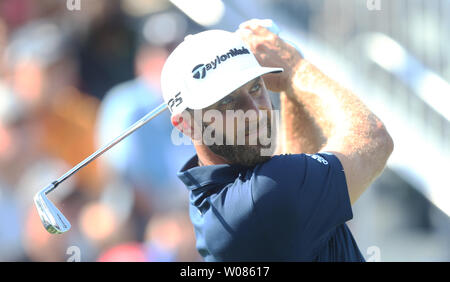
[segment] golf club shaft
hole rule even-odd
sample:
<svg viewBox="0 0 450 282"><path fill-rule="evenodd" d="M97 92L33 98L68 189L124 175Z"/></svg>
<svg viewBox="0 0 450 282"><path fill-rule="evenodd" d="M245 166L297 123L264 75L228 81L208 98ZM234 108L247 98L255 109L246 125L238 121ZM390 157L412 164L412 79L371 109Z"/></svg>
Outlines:
<svg viewBox="0 0 450 282"><path fill-rule="evenodd" d="M84 160L78 164L55 181L53 181L50 185L45 188L45 194L47 194L54 190L57 186L85 166L107 151L118 143L120 142L132 133L144 125L154 118L167 109L167 105L164 103L159 106L150 112L142 118L127 129L120 135L106 145L99 149L94 153Z"/></svg>

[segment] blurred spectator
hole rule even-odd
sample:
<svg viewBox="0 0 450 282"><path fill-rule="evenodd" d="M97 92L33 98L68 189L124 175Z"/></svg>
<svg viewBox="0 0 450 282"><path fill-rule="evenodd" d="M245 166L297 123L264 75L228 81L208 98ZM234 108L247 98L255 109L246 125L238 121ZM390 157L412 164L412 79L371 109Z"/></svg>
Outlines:
<svg viewBox="0 0 450 282"><path fill-rule="evenodd" d="M132 242L117 244L100 254L97 260L103 262L110 261L129 261L140 262L144 261L159 262L184 261L200 261L201 259L195 248L195 239L194 232L189 219L185 211L175 211L155 214L148 223L146 230L145 239L143 243L136 242Z"/></svg>
<svg viewBox="0 0 450 282"><path fill-rule="evenodd" d="M118 226L115 214L108 206L100 203L90 203L92 204L85 205L82 210L80 216L80 225L82 233L89 239L99 242L100 241L104 241L113 234L117 230Z"/></svg>
<svg viewBox="0 0 450 282"><path fill-rule="evenodd" d="M38 7L33 1L5 1L0 4L0 14L9 13L0 23L0 139L0 195L1 209L10 216L0 224L0 234L7 231L6 225L13 225L6 236L0 236L0 250L5 260L17 258L44 261L65 260L68 244L81 246L84 260L94 260L104 249L128 241L144 240L147 222L153 211L177 209L187 201L187 194L175 175L180 166L194 151L188 147L173 148L170 141L171 127L168 113L163 114L105 155L106 170L98 170L99 162L93 162L64 183L64 189L57 189L51 196L60 210L69 218L72 224L72 232L56 237L49 235L42 226L32 202L33 194L96 150L98 144L94 145L94 127L98 116L101 146L162 102L159 92L159 76L168 51L163 47L157 47L158 42L168 46L183 37L186 30L186 19L178 14L163 14L148 24L142 38L157 45L143 44L136 53L136 31L119 11L118 1L111 2L99 1L95 8L77 17L65 11L65 6L45 1ZM133 77L135 72L139 77L112 89L103 102L102 112L98 114L99 100L92 96L102 97L106 90L116 83ZM148 38L161 20L171 33L158 31L158 37ZM86 94L77 89L81 86L94 92ZM148 246L141 245L148 260ZM136 55L134 72L132 58ZM81 24L70 26L68 22ZM19 12L18 6L25 8ZM80 18L86 19L82 24Z"/></svg>
<svg viewBox="0 0 450 282"><path fill-rule="evenodd" d="M195 247L195 237L193 228L186 210L180 210L167 213L163 213L155 214L147 224L145 239L148 250L150 261L200 261L201 259Z"/></svg>
<svg viewBox="0 0 450 282"><path fill-rule="evenodd" d="M146 254L145 249L143 245L137 242L129 242L131 243L126 243L115 246L107 250L98 257L97 262L145 262L149 261Z"/></svg>
<svg viewBox="0 0 450 282"><path fill-rule="evenodd" d="M31 15L32 5L30 4L34 1L30 0L4 0L0 2L0 13L5 20L9 27L12 28L19 26L23 24L28 20Z"/></svg>
<svg viewBox="0 0 450 282"><path fill-rule="evenodd" d="M93 131L99 102L94 98L79 92L76 88L78 83L77 66L72 54L72 50L66 45L70 41L67 36L54 22L39 19L21 27L10 34L9 41L4 53L4 71L0 86L0 181L4 182L14 195L18 197L17 209L28 212L21 214L14 214L14 201L2 207L9 210L11 220L16 221L17 226L24 226L25 230L22 234L24 254L32 260L49 261L63 260L70 235L65 234L57 238L51 235L43 228L32 201L33 197L36 192L94 151ZM80 202L64 204L64 200L75 188L81 188L86 193L83 202L102 188L101 178L94 163L64 183L64 187L51 195L61 210L69 218L74 218L80 209L74 206ZM11 249L16 245L5 236L0 243L8 242ZM1 188L7 200L8 188ZM7 254L8 248L1 248L2 253ZM11 227L9 232L13 235L15 229ZM77 225L72 229L76 235ZM23 253L16 249L18 255Z"/></svg>
<svg viewBox="0 0 450 282"><path fill-rule="evenodd" d="M185 191L176 177L176 173L188 156L193 154L193 149L188 146L175 147L171 142L172 127L170 123L170 114L165 112L131 135L107 153L102 160L108 167L131 183L133 187L137 188L139 193L145 196L150 200L153 207L159 209L163 208L170 209L170 205L175 206L187 201ZM148 45L141 48L136 59L136 65L138 77L134 80L118 85L109 91L102 102L98 119L99 143L105 144L117 136L123 131L154 108L162 103L159 87L159 75L168 52L161 48Z"/></svg>
<svg viewBox="0 0 450 282"><path fill-rule="evenodd" d="M119 1L108 1L107 8L107 12L102 14L96 21L92 22L87 38L81 42L80 51L80 73L82 81L81 89L86 92L100 99L102 99L106 92L113 86L117 84L128 80L134 78L133 64L133 60L136 50L137 34L126 17L120 9Z"/></svg>
<svg viewBox="0 0 450 282"><path fill-rule="evenodd" d="M17 223L21 222L22 214L18 200L8 187L5 187L5 184L0 182L0 251L0 261L13 260L17 260L22 259L23 250L21 242L21 235L24 229L22 225Z"/></svg>
<svg viewBox="0 0 450 282"><path fill-rule="evenodd" d="M0 18L0 76L1 78L4 74L4 70L5 64L4 59L5 61L5 56L4 54L8 39L8 29L6 23L2 20L4 19Z"/></svg>
<svg viewBox="0 0 450 282"><path fill-rule="evenodd" d="M94 130L96 114L97 114L98 101L77 91L75 88L66 90L69 92L66 99L61 99L50 108L48 114L43 116L44 128L46 133L43 146L43 149L50 154L57 156L65 160L73 167L96 150L94 143ZM77 173L77 178L81 187L87 193L95 195L102 189L101 177L97 168L98 164L94 162Z"/></svg>
<svg viewBox="0 0 450 282"><path fill-rule="evenodd" d="M39 139L27 139L36 143L37 150L62 159L72 167L94 151L93 132L99 102L94 98L80 92L75 88L78 82L77 65L73 57L73 52L67 45L70 40L56 24L48 21L39 20L24 26L12 34L10 43L7 48L8 80L12 86L12 90L25 110L24 122L35 124L39 133ZM92 190L100 189L100 178L97 173L96 164L94 163L81 171L78 176L79 184L84 188ZM28 44L29 40L37 43Z"/></svg>

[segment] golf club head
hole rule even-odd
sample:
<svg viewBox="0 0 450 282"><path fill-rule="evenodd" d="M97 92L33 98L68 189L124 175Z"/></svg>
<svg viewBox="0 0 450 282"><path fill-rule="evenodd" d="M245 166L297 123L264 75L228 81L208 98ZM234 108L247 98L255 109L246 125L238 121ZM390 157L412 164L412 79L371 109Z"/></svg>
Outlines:
<svg viewBox="0 0 450 282"><path fill-rule="evenodd" d="M46 192L50 186L42 190L35 195L34 200L36 207L42 223L47 231L52 234L60 234L65 232L69 230L71 226L68 220L64 216L54 205L47 197Z"/></svg>

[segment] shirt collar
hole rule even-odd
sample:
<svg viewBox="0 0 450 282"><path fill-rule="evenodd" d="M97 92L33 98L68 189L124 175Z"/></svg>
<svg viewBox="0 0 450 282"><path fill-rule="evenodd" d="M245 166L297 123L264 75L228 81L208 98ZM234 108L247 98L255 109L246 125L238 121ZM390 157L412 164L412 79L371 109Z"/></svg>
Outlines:
<svg viewBox="0 0 450 282"><path fill-rule="evenodd" d="M190 190L203 187L210 184L224 184L231 183L235 181L235 179L239 177L241 173L249 168L244 166L238 165L233 165L225 164L205 166L198 166L198 157L199 156L195 155L185 164L177 175L180 179L186 186Z"/></svg>

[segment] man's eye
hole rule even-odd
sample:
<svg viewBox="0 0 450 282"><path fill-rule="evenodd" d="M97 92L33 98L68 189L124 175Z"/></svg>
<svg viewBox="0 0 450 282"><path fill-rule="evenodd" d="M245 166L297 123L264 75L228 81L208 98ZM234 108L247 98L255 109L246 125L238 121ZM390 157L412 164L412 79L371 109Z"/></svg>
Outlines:
<svg viewBox="0 0 450 282"><path fill-rule="evenodd" d="M226 105L232 102L233 100L233 98L231 97L225 97L225 98L221 100L219 104L222 105Z"/></svg>
<svg viewBox="0 0 450 282"><path fill-rule="evenodd" d="M254 93L260 90L261 89L261 85L260 83L256 83L250 90L250 93Z"/></svg>

